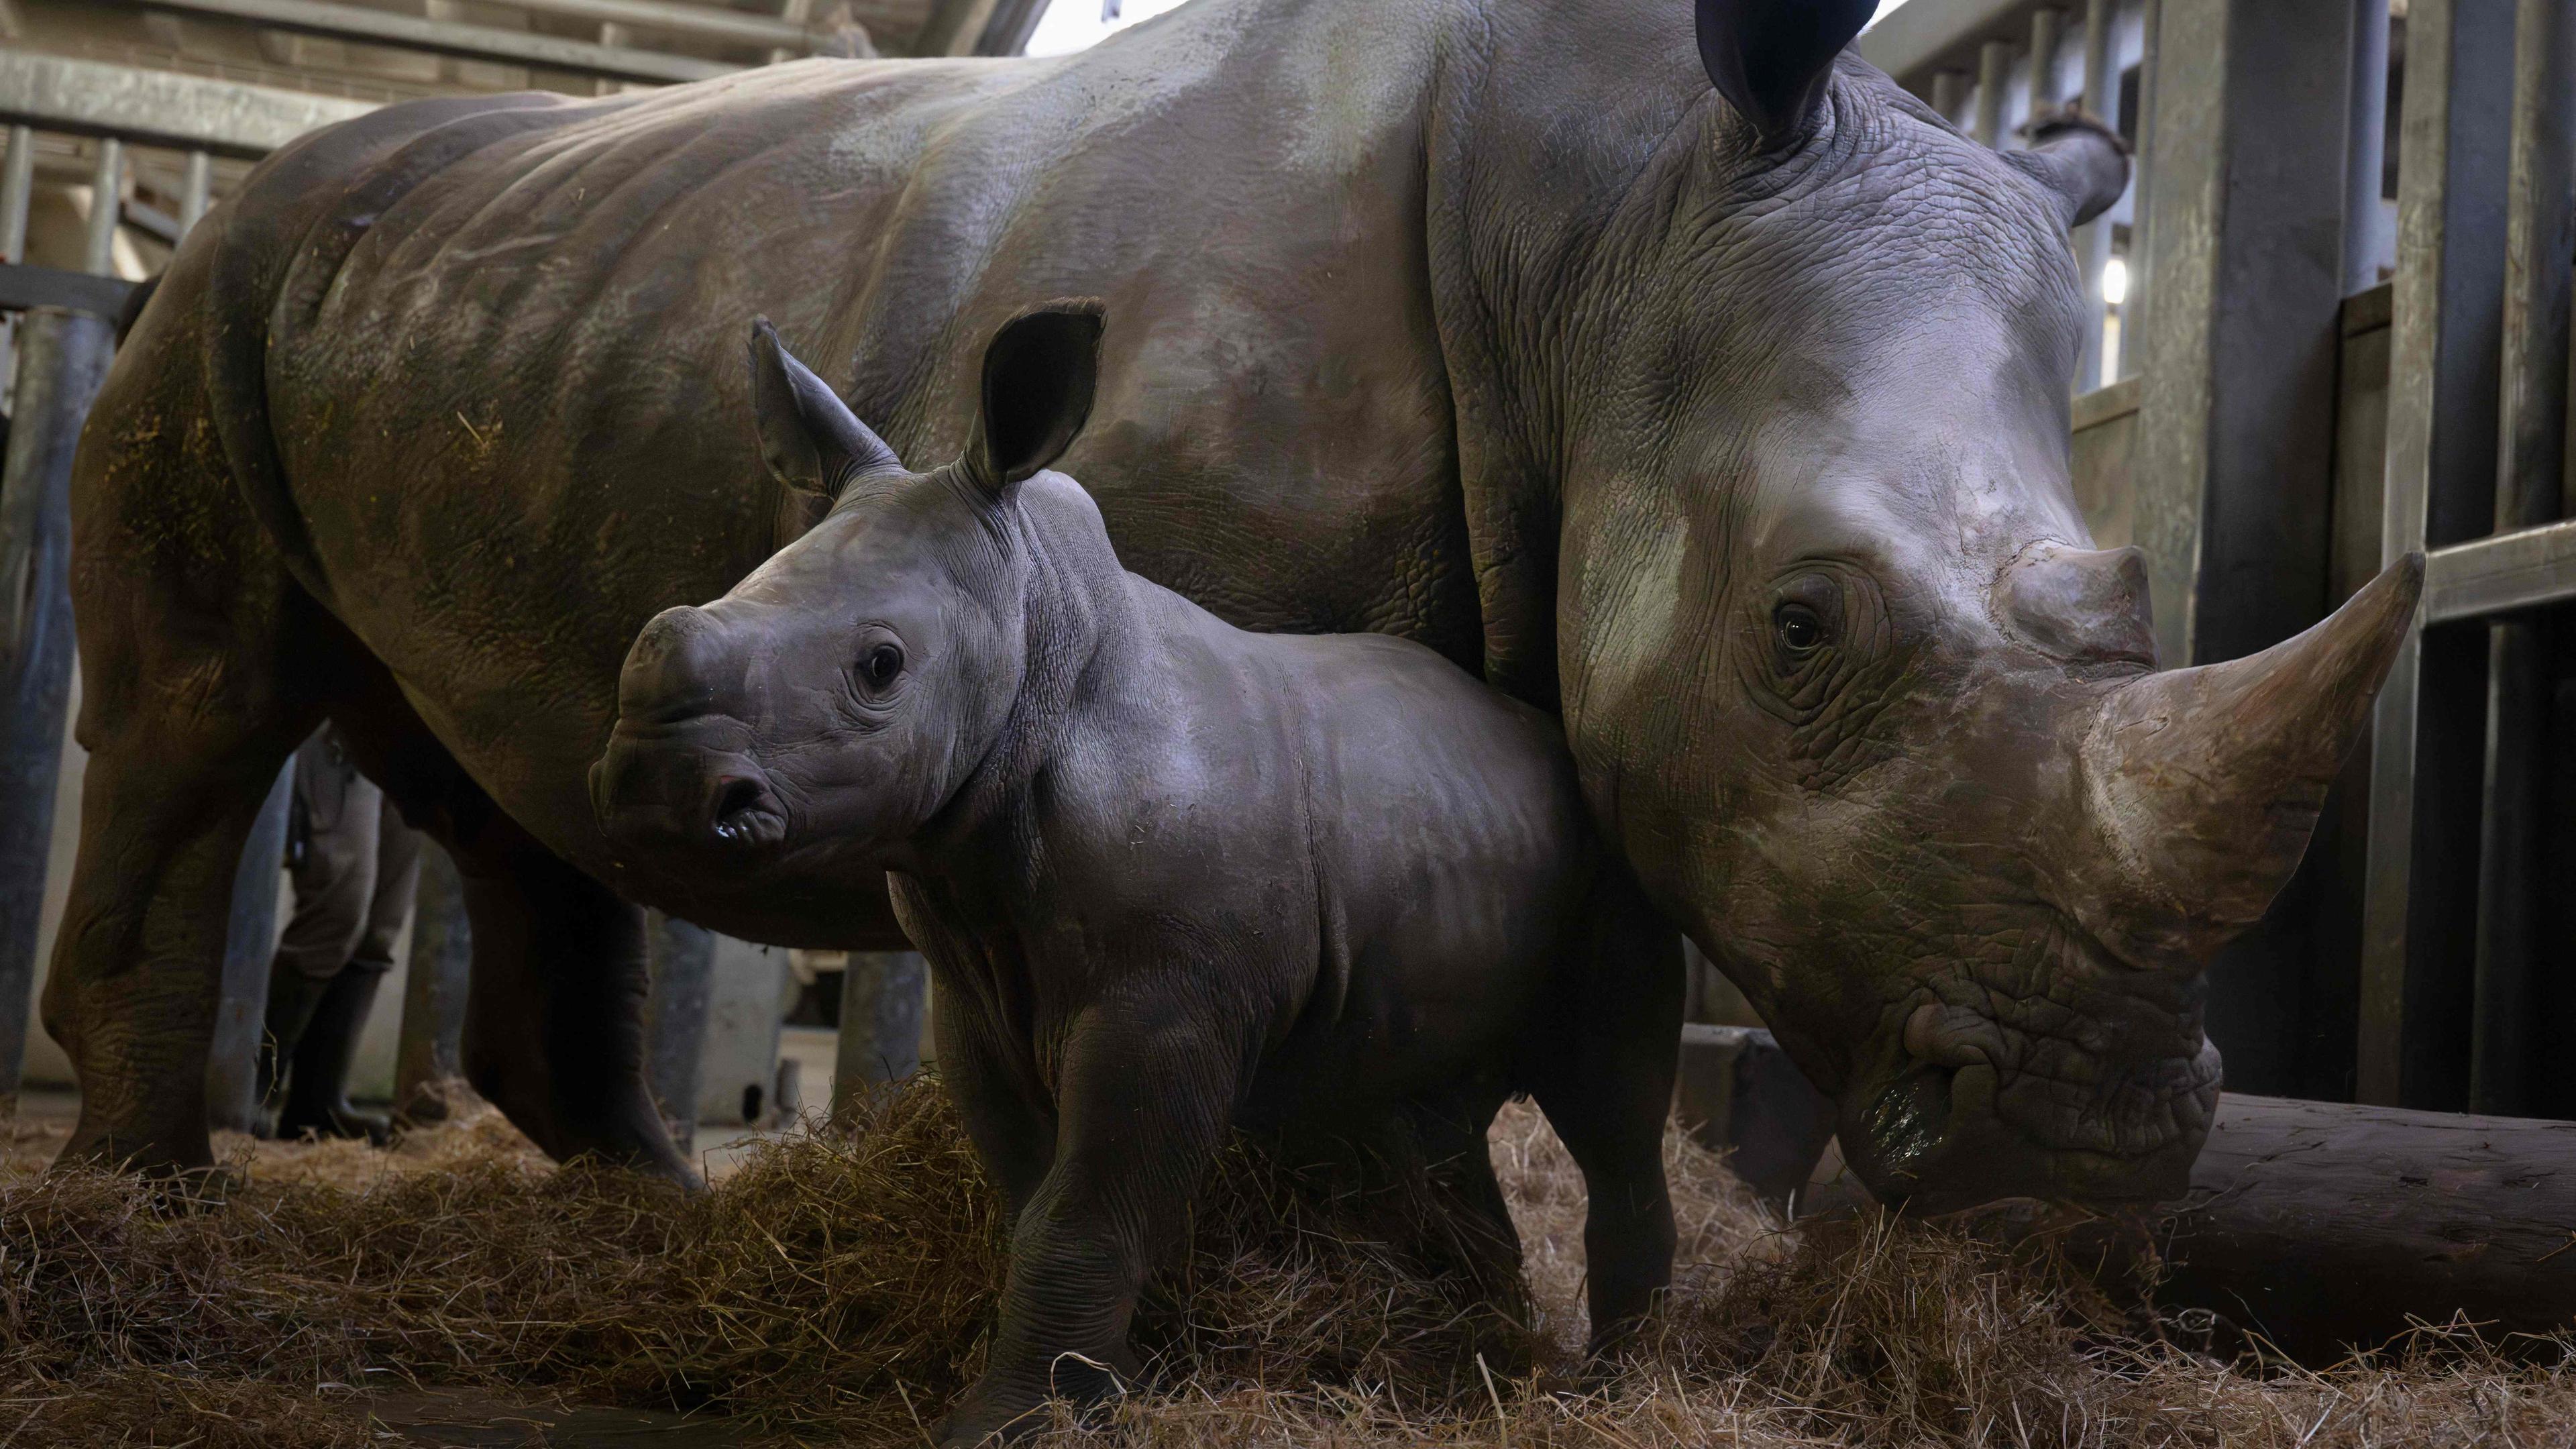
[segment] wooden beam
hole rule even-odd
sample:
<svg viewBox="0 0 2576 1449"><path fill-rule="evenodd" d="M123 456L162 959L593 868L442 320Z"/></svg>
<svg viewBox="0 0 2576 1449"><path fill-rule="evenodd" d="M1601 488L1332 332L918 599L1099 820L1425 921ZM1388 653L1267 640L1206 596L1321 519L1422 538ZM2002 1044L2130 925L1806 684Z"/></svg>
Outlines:
<svg viewBox="0 0 2576 1449"><path fill-rule="evenodd" d="M304 132L371 111L373 103L64 57L0 49L0 120L58 133L117 136L134 143L257 159Z"/></svg>
<svg viewBox="0 0 2576 1449"><path fill-rule="evenodd" d="M741 68L699 59L489 27L443 22L315 0L120 0L153 11L232 20L277 30L471 59L498 61L569 73L664 83L689 82L730 73Z"/></svg>

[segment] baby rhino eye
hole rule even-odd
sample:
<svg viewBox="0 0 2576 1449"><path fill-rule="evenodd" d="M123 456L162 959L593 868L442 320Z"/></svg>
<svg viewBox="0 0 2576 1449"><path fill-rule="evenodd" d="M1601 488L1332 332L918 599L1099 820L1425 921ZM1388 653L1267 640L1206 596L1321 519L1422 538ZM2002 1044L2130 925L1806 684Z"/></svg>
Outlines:
<svg viewBox="0 0 2576 1449"><path fill-rule="evenodd" d="M903 668L904 656L900 648L890 643L880 643L867 653L861 662L861 672L871 687L882 688L891 683Z"/></svg>

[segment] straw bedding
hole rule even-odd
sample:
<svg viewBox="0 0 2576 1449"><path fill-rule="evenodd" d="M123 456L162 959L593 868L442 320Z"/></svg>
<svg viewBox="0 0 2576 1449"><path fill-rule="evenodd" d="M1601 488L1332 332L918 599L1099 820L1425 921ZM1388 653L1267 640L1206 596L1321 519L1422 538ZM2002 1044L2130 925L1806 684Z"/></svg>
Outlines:
<svg viewBox="0 0 2576 1449"><path fill-rule="evenodd" d="M357 1146L235 1147L242 1180L221 1205L175 1203L110 1174L38 1174L29 1133L0 1176L0 1445L333 1446L382 1443L366 1412L378 1393L459 1385L640 1407L697 1408L776 1442L911 1444L975 1371L1004 1264L999 1212L936 1088L916 1084L869 1106L854 1133L816 1129L767 1144L695 1200L619 1172L549 1168L487 1108L412 1136L390 1157ZM1214 1171L1186 1252L1139 1317L1151 1378L1126 1400L1056 1421L1039 1442L1149 1446L1503 1444L1518 1446L1807 1445L2217 1446L2563 1445L2576 1441L2576 1374L2556 1345L2503 1356L2456 1327L2326 1372L2193 1354L2127 1283L2104 1287L2039 1239L1993 1247L1961 1226L1876 1219L1777 1229L1703 1151L1673 1138L1685 1266L1666 1315L1615 1368L1581 1363L1581 1180L1534 1111L1515 1106L1496 1127L1492 1148L1527 1249L1525 1284L1479 1284L1448 1215L1403 1183L1362 1194L1327 1189L1237 1148Z"/></svg>

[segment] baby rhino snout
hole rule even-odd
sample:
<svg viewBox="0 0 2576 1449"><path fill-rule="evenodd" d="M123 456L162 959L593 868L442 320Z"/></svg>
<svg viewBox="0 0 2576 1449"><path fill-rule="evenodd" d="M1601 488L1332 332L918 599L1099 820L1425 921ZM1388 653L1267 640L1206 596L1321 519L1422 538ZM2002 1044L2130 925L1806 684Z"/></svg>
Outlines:
<svg viewBox="0 0 2576 1449"><path fill-rule="evenodd" d="M735 852L776 845L786 836L786 821L776 790L752 754L752 726L745 718L745 663L717 620L704 609L675 608L658 615L640 633L620 674L618 719L605 753L591 768L589 780L594 809L603 832L623 847L658 851Z"/></svg>

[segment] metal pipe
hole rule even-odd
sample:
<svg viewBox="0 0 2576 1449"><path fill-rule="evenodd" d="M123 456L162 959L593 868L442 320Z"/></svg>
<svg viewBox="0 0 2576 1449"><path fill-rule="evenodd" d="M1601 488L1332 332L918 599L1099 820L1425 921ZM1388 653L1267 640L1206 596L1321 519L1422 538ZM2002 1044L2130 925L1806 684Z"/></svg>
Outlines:
<svg viewBox="0 0 2576 1449"><path fill-rule="evenodd" d="M107 370L113 342L108 322L86 313L42 307L26 314L18 338L21 360L0 490L0 1118L13 1112L22 1069L38 929L51 847L75 639L68 584L70 472L82 422Z"/></svg>
<svg viewBox="0 0 2576 1449"><path fill-rule="evenodd" d="M202 218L209 206L211 189L211 154L202 150L188 152L183 180L179 214L177 220L179 234L182 241Z"/></svg>
<svg viewBox="0 0 2576 1449"><path fill-rule="evenodd" d="M2015 48L2008 42L1988 40L1980 49L1975 121L1970 133L1979 143L1991 147L1999 145L2005 117L2005 93Z"/></svg>
<svg viewBox="0 0 2576 1449"><path fill-rule="evenodd" d="M2114 223L2107 213L2078 229L2073 242L2087 309L2074 385L2078 395L2113 380L2104 375L2109 305L2103 285L2112 253ZM2081 103L2085 111L2116 126L2120 77L2114 63L2113 36L2119 0L2088 0L2085 23L2084 76Z"/></svg>
<svg viewBox="0 0 2576 1449"><path fill-rule="evenodd" d="M91 203L84 246L82 269L97 275L114 275L114 240L121 217L123 178L123 143L113 136L97 138L95 162L91 179Z"/></svg>
<svg viewBox="0 0 2576 1449"><path fill-rule="evenodd" d="M831 1114L834 1121L848 1123L852 1109L869 1086L908 1078L920 1068L919 1045L926 1000L927 980L924 959L914 952L850 952L843 977Z"/></svg>
<svg viewBox="0 0 2576 1449"><path fill-rule="evenodd" d="M2378 284L2380 267L2390 258L2393 235L2382 208L2390 37L2389 0L2355 0L2348 99L2347 201L2343 243L2344 290L2348 296Z"/></svg>
<svg viewBox="0 0 2576 1449"><path fill-rule="evenodd" d="M34 160L34 131L26 125L9 126L5 160L0 160L0 260L12 264L23 263L32 191Z"/></svg>
<svg viewBox="0 0 2576 1449"><path fill-rule="evenodd" d="M649 985L646 1028L647 1083L683 1155L693 1153L704 1070L704 1052L712 994L715 937L706 929L656 911L647 914Z"/></svg>

